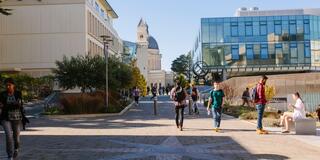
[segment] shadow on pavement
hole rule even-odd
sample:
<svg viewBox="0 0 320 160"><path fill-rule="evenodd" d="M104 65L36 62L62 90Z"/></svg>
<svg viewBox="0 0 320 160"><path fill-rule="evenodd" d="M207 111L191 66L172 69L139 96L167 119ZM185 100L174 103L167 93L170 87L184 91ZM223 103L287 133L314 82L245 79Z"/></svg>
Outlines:
<svg viewBox="0 0 320 160"><path fill-rule="evenodd" d="M264 159L281 160L289 159L286 156L274 154L253 154L251 153L230 137L224 136L179 136L175 137L161 136L128 136L126 135L114 136L40 136L26 135L28 136L22 136L22 146L19 160L54 160L58 159L69 160L146 160L153 159L162 160L166 159L189 160L237 160L241 159L248 160ZM4 141L0 141L0 147L1 149L0 154L1 158L5 155L4 148ZM4 138L2 134L0 138Z"/></svg>

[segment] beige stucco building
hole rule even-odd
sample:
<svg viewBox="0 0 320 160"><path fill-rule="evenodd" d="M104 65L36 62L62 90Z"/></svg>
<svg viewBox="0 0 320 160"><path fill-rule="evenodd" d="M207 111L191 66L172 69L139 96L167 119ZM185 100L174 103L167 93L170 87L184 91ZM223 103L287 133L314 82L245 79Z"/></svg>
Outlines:
<svg viewBox="0 0 320 160"><path fill-rule="evenodd" d="M160 53L159 47L157 42L156 39L149 34L149 28L146 22L142 19L141 19L138 25L137 32L137 50L136 55L137 61L137 65L147 82L148 86L152 84L160 84L163 86L168 84L168 83L172 85L173 83L173 75L171 72L167 72L161 69L161 60L162 56Z"/></svg>
<svg viewBox="0 0 320 160"><path fill-rule="evenodd" d="M119 57L123 50L122 42L113 26L113 20L119 17L106 0L25 0L21 1L13 0L0 3L7 8L13 9L12 15L8 16L0 15L0 72L18 72L27 73L36 76L42 76L50 73L52 68L56 68L55 61L62 59L64 55L68 56L85 55L92 55L99 54L103 56L103 44L100 35L108 35L112 37L113 41L109 46L109 53Z"/></svg>

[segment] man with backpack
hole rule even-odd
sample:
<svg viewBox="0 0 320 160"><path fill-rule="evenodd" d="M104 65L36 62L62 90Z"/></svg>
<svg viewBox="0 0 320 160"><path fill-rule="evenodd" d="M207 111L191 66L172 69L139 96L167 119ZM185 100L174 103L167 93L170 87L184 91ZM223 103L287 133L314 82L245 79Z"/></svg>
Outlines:
<svg viewBox="0 0 320 160"><path fill-rule="evenodd" d="M254 103L256 104L256 108L258 113L257 120L257 131L256 129L257 134L268 134L268 131L264 130L263 131L262 121L265 108L265 106L267 102L265 94L265 85L268 78L268 77L264 75L260 78L259 82L253 90L253 94L252 92Z"/></svg>
<svg viewBox="0 0 320 160"><path fill-rule="evenodd" d="M208 113L210 113L210 106L212 110L214 129L215 132L219 132L220 130L221 117L222 113L222 108L224 104L224 97L225 97L224 93L222 89L220 89L220 83L217 81L216 80L213 84L214 86L213 90L210 91L208 104L207 109Z"/></svg>
<svg viewBox="0 0 320 160"><path fill-rule="evenodd" d="M196 86L193 84L192 87L192 91L191 96L193 104L193 106L192 104L194 110L193 110L195 114L199 114L199 111L198 107L197 102L199 98L199 92Z"/></svg>
<svg viewBox="0 0 320 160"><path fill-rule="evenodd" d="M184 111L184 109L186 105L186 100L187 94L185 90L181 85L180 81L178 79L176 82L176 87L174 87L171 91L170 98L174 101L175 107L175 119L177 128L181 131L183 130Z"/></svg>

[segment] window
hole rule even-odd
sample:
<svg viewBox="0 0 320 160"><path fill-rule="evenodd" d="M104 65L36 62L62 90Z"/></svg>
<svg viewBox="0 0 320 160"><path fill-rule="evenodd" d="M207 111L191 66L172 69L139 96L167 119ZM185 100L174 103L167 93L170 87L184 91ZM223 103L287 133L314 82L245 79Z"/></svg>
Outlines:
<svg viewBox="0 0 320 160"><path fill-rule="evenodd" d="M100 13L101 17L103 17L104 19L105 13L103 9L102 8Z"/></svg>
<svg viewBox="0 0 320 160"><path fill-rule="evenodd" d="M298 56L298 55L297 52L298 54L297 49L297 44L295 43L291 43L290 46L290 50L291 58L297 58Z"/></svg>
<svg viewBox="0 0 320 160"><path fill-rule="evenodd" d="M310 58L311 57L311 53L310 44L311 43L307 42L305 44L305 56L306 58Z"/></svg>
<svg viewBox="0 0 320 160"><path fill-rule="evenodd" d="M310 27L309 20L304 20L304 33L306 34L310 34Z"/></svg>
<svg viewBox="0 0 320 160"><path fill-rule="evenodd" d="M297 33L296 22L295 20L290 20L289 28L289 32L292 36L293 35Z"/></svg>
<svg viewBox="0 0 320 160"><path fill-rule="evenodd" d="M231 25L231 36L238 36L238 23L236 22L232 22Z"/></svg>
<svg viewBox="0 0 320 160"><path fill-rule="evenodd" d="M282 26L281 21L275 21L275 34L277 35L281 35L282 33Z"/></svg>
<svg viewBox="0 0 320 160"><path fill-rule="evenodd" d="M261 58L262 59L268 59L268 45L266 44L261 44L261 54L260 52L261 56L260 54Z"/></svg>
<svg viewBox="0 0 320 160"><path fill-rule="evenodd" d="M267 35L267 23L265 21L261 21L263 22L260 22L260 35Z"/></svg>
<svg viewBox="0 0 320 160"><path fill-rule="evenodd" d="M251 59L250 60L254 59L253 45L251 44L247 44L246 47L246 51L247 59Z"/></svg>
<svg viewBox="0 0 320 160"><path fill-rule="evenodd" d="M230 30L230 23L224 23L224 36L230 36L231 35Z"/></svg>
<svg viewBox="0 0 320 160"><path fill-rule="evenodd" d="M253 29L252 22L246 22L245 24L246 30L245 28L246 36L252 36L253 34Z"/></svg>
<svg viewBox="0 0 320 160"><path fill-rule="evenodd" d="M99 3L95 2L95 8L97 12L99 12L99 8L100 9L98 4Z"/></svg>
<svg viewBox="0 0 320 160"><path fill-rule="evenodd" d="M258 36L260 33L259 26L259 22L253 22L253 34L254 36Z"/></svg>
<svg viewBox="0 0 320 160"><path fill-rule="evenodd" d="M239 36L245 36L245 23L243 22L239 22L238 25L238 30Z"/></svg>
<svg viewBox="0 0 320 160"><path fill-rule="evenodd" d="M232 60L239 60L239 46L237 45L232 45Z"/></svg>
<svg viewBox="0 0 320 160"><path fill-rule="evenodd" d="M202 42L204 43L208 43L209 41L209 23L205 22L203 22L201 31L202 33Z"/></svg>

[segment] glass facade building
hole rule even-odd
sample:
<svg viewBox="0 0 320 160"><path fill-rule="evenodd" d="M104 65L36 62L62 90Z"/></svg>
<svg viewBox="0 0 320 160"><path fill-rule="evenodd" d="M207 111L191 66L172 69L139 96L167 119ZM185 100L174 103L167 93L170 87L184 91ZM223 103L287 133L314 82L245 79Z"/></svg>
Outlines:
<svg viewBox="0 0 320 160"><path fill-rule="evenodd" d="M213 18L202 18L200 32L197 38L193 52L193 57L194 61L203 61L207 63L210 68L217 68L266 67L296 66L307 67L320 66L320 16L316 15L281 15L277 16L274 15L270 16L243 16L235 17Z"/></svg>
<svg viewBox="0 0 320 160"><path fill-rule="evenodd" d="M132 60L136 58L137 46L137 44L133 42L127 41L123 41L123 62L129 64Z"/></svg>

